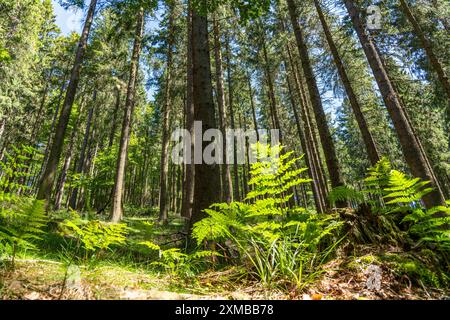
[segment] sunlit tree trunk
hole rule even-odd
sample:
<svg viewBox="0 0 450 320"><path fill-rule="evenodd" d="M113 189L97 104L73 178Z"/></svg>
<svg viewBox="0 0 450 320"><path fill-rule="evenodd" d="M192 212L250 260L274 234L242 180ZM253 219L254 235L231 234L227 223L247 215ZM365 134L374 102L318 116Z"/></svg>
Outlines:
<svg viewBox="0 0 450 320"><path fill-rule="evenodd" d="M159 203L160 207L159 216L160 223L167 224L169 206L167 193L168 191L167 184L169 164L169 146L170 126L169 122L171 111L171 96L172 76L171 78L172 68L173 47L174 43L173 26L175 11L175 7L173 3L170 3L169 26L169 31L167 49L167 63L164 95L163 116L163 124L161 149L160 172L160 196Z"/></svg>
<svg viewBox="0 0 450 320"><path fill-rule="evenodd" d="M424 152L420 142L409 122L405 110L386 70L376 47L364 28L363 24L360 17L360 13L353 1L348 0L344 0L345 5L350 16L353 24L377 83L387 109L399 138L405 159L413 175L427 181L430 181L435 190L423 197L424 202L427 208L439 205L446 205L442 191L435 177L434 173Z"/></svg>
<svg viewBox="0 0 450 320"><path fill-rule="evenodd" d="M222 62L221 45L219 25L216 18L216 15L213 16L214 40L214 54L215 58L216 80L217 96L219 116L218 118L219 122L219 126L223 136L223 159L226 160L227 141L226 136L226 118L225 97L223 79L223 71ZM222 166L221 175L222 173L223 194L223 200L228 203L232 202L233 191L233 187L230 168L230 166L226 161Z"/></svg>
<svg viewBox="0 0 450 320"><path fill-rule="evenodd" d="M193 92L193 81L192 48L192 17L191 0L188 0L187 19L187 46L186 69L186 93L185 116L186 128L189 132L191 139L190 145L185 145L185 148L190 148L191 160L186 164L185 177L183 184L183 199L181 211L181 215L186 219L190 219L192 212L194 196L195 170L195 166L193 162L194 150L194 115Z"/></svg>
<svg viewBox="0 0 450 320"><path fill-rule="evenodd" d="M435 54L432 47L431 43L425 35L421 27L416 19L413 14L406 0L400 0L401 7L407 18L413 27L414 33L419 39L425 51L429 61L432 67L437 74L439 81L444 89L446 93L448 99L448 103L447 107L450 108L450 84L449 79L445 72L444 68L438 58Z"/></svg>
<svg viewBox="0 0 450 320"><path fill-rule="evenodd" d="M65 135L77 89L80 77L80 71L84 57L86 46L94 15L97 3L97 0L91 0L84 25L80 38L72 70L64 101L61 112L55 132L52 146L46 168L42 177L37 195L37 199L44 199L49 202L56 177L56 173L63 147Z"/></svg>
<svg viewBox="0 0 450 320"><path fill-rule="evenodd" d="M96 97L98 91L94 90L92 104L89 110L88 116L87 118L85 131L82 145L75 174L82 175L84 172L85 160L88 144L88 140L90 136L91 132L91 125L96 104ZM79 188L75 187L73 191L69 202L69 206L73 209L77 209L77 204Z"/></svg>
<svg viewBox="0 0 450 320"><path fill-rule="evenodd" d="M137 17L137 22L132 57L131 56L130 70L123 122L116 168L114 186L112 195L111 218L112 222L116 222L120 221L123 215L123 200L124 192L125 172L127 157L130 136L131 132L132 118L134 109L135 99L136 80L138 69L139 57L141 49L142 35L144 27L144 10L140 7Z"/></svg>
<svg viewBox="0 0 450 320"><path fill-rule="evenodd" d="M298 17L295 4L293 0L287 0L289 13L295 36L303 70L313 111L318 129L319 135L323 149L332 187L337 187L343 184L339 165L334 144L328 125L325 113L323 108L319 90L316 81L312 68L307 47L305 41L303 34L298 21ZM340 207L345 206L345 203L336 203Z"/></svg>
<svg viewBox="0 0 450 320"><path fill-rule="evenodd" d="M380 159L380 157L376 143L369 129L365 118L362 112L360 104L351 84L339 53L333 39L320 5L319 0L314 0L314 2L327 42L329 48L331 52L341 80L348 98L363 139L369 159L372 165L375 165Z"/></svg>

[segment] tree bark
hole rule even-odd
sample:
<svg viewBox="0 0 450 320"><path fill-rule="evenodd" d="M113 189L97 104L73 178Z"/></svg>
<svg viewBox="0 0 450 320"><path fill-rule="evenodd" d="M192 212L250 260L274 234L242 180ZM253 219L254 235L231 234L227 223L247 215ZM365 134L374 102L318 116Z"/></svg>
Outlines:
<svg viewBox="0 0 450 320"><path fill-rule="evenodd" d="M230 114L230 127L233 131L235 128L235 116L234 112L233 89L233 85L231 71L231 54L229 44L229 38L227 33L226 40L226 56L227 70L228 92L228 99ZM233 166L234 186L233 191L234 189L234 197L235 201L240 201L240 192L238 164L236 144L236 140L233 136L233 144L234 162Z"/></svg>
<svg viewBox="0 0 450 320"><path fill-rule="evenodd" d="M344 0L344 2L364 51L377 83L385 104L394 126L398 135L405 159L413 175L427 181L430 181L434 190L422 198L427 208L440 205L446 206L443 194L435 177L426 155L421 147L419 138L415 135L414 131L409 122L405 110L386 70L375 45L365 30L361 20L359 10L351 0Z"/></svg>
<svg viewBox="0 0 450 320"><path fill-rule="evenodd" d="M339 53L333 39L320 5L319 0L313 0L326 38L328 46L332 54L334 61L348 98L363 139L369 159L372 165L375 165L380 159L380 157L376 143L369 129L365 118L362 112L360 104L352 86Z"/></svg>
<svg viewBox="0 0 450 320"><path fill-rule="evenodd" d="M193 162L194 150L194 115L193 92L193 67L192 63L193 58L192 51L192 17L191 0L188 0L187 19L187 47L186 70L186 108L185 112L186 118L186 128L189 132L191 139L190 145L185 145L184 148L190 148L190 153L191 157L186 165L183 189L183 200L181 214L184 218L191 219L194 198L195 166Z"/></svg>
<svg viewBox="0 0 450 320"><path fill-rule="evenodd" d="M212 91L209 44L208 39L208 26L207 17L199 14L196 10L193 10L192 19L192 39L193 61L193 88L194 120L202 122L202 133L211 128L216 128L215 113ZM210 205L219 201L220 193L220 177L219 166L216 164L195 164L195 193L189 231L192 232L192 226L208 215L203 210L209 207ZM200 145L202 151L208 144L208 142L195 141Z"/></svg>
<svg viewBox="0 0 450 320"><path fill-rule="evenodd" d="M52 190L56 176L57 167L59 162L63 147L65 134L70 117L71 111L77 90L80 77L80 71L83 61L88 38L96 8L97 0L91 0L84 25L79 42L70 78L61 112L55 132L52 146L47 164L40 185L37 195L37 199L45 199L48 205L51 196Z"/></svg>
<svg viewBox="0 0 450 320"><path fill-rule="evenodd" d="M165 225L168 221L168 216L169 206L167 192L167 187L169 163L169 144L170 126L169 122L171 111L171 93L172 79L171 75L172 71L172 62L174 39L173 30L173 26L175 10L175 5L170 2L169 27L168 43L167 52L167 64L164 95L162 141L160 165L160 193L159 204L160 208L159 215L159 221Z"/></svg>
<svg viewBox="0 0 450 320"><path fill-rule="evenodd" d="M416 35L419 39L425 51L431 65L437 74L439 81L444 89L446 93L448 100L447 108L450 108L450 84L448 76L447 76L443 67L437 56L434 53L431 42L428 40L418 22L414 16L406 0L400 0L400 4L402 9L408 20L411 24Z"/></svg>
<svg viewBox="0 0 450 320"><path fill-rule="evenodd" d="M85 131L82 145L75 174L84 174L84 169L86 152L88 144L88 140L91 132L91 125L94 112L96 104L96 99L97 91L94 89L92 104L89 110L88 116L87 118ZM69 203L70 208L77 209L77 203L79 187L75 187L72 193Z"/></svg>
<svg viewBox="0 0 450 320"><path fill-rule="evenodd" d="M125 181L125 171L132 124L132 118L134 110L135 100L136 79L138 71L139 55L140 55L142 40L142 35L144 27L144 12L143 8L140 8L137 17L137 22L130 68L130 72L125 107L119 150L116 167L115 179L112 197L111 216L112 223L120 221L123 215L123 193Z"/></svg>
<svg viewBox="0 0 450 320"><path fill-rule="evenodd" d="M226 136L226 118L225 99L223 77L222 59L220 37L219 25L216 18L215 13L213 17L214 41L215 69L216 69L216 82L219 117L219 126L223 136L223 159L226 160L227 141ZM230 166L225 160L221 170L224 195L223 200L229 204L233 199L233 187L231 175Z"/></svg>
<svg viewBox="0 0 450 320"><path fill-rule="evenodd" d="M293 0L287 0L289 13L295 36L303 70L309 94L310 99L319 133L320 138L324 153L331 184L333 188L343 185L340 168L338 162L334 144L328 125L325 113L322 104L319 91L310 61L308 51L301 28L298 21L298 17L295 4ZM345 203L337 203L338 208L346 205Z"/></svg>

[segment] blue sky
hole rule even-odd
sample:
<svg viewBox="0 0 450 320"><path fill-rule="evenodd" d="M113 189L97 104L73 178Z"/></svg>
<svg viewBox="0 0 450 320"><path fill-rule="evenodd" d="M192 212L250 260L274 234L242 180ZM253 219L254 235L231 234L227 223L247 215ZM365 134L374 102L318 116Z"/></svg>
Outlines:
<svg viewBox="0 0 450 320"><path fill-rule="evenodd" d="M54 12L56 16L56 23L61 30L62 33L66 35L72 32L72 31L81 32L81 21L83 17L83 13L82 10L66 10L60 6L57 0L51 0L54 8Z"/></svg>

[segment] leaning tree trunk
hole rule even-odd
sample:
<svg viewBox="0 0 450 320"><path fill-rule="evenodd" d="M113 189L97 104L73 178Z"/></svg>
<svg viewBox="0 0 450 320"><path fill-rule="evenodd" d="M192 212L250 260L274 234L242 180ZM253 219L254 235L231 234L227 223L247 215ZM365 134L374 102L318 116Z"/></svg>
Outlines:
<svg viewBox="0 0 450 320"><path fill-rule="evenodd" d="M175 6L170 3L169 30L167 56L167 64L164 95L163 116L163 123L160 166L160 193L159 204L160 208L159 215L159 221L166 225L168 217L169 206L167 192L168 192L167 187L169 164L169 144L170 126L169 122L171 110L171 92L172 80L171 76L172 68L172 59L173 53L172 53L174 41L173 26L175 11Z"/></svg>
<svg viewBox="0 0 450 320"><path fill-rule="evenodd" d="M186 129L188 130L192 140L190 144L183 147L186 148L190 148L190 159L186 161L185 178L183 184L183 198L181 214L185 219L191 219L194 197L195 167L193 162L194 150L194 115L193 92L193 86L192 45L192 17L191 0L188 0L187 21L187 47L186 70L186 108L185 112L186 118Z"/></svg>
<svg viewBox="0 0 450 320"><path fill-rule="evenodd" d="M413 27L415 33L419 39L424 49L432 67L437 74L439 81L444 89L446 93L448 99L450 104L450 85L449 79L445 72L444 68L438 58L433 51L431 43L425 35L423 31L418 22L414 16L406 0L400 0L401 7L407 18ZM446 106L450 109L450 105Z"/></svg>
<svg viewBox="0 0 450 320"><path fill-rule="evenodd" d="M213 20L214 36L214 53L215 59L216 79L217 95L219 115L219 126L223 136L223 155L224 163L222 166L222 181L224 193L223 196L223 200L229 203L233 200L233 187L231 175L230 166L226 160L227 141L226 136L226 118L225 99L223 77L222 57L221 50L220 36L219 25L214 14Z"/></svg>
<svg viewBox="0 0 450 320"><path fill-rule="evenodd" d="M123 120L121 136L117 161L114 186L112 195L111 218L112 222L116 222L120 221L123 215L123 200L125 176L125 170L129 143L131 131L132 119L135 101L136 80L138 69L139 57L141 49L142 39L142 35L144 27L144 12L143 8L140 8L138 13L133 50L131 61L129 79L125 107L125 111Z"/></svg>
<svg viewBox="0 0 450 320"><path fill-rule="evenodd" d="M51 196L52 190L56 177L56 173L63 147L66 130L69 122L71 111L77 90L80 77L80 71L84 57L86 46L94 15L97 2L97 0L91 0L82 33L79 41L74 63L61 112L55 132L52 146L46 168L42 177L37 195L37 199L45 199L48 205Z"/></svg>
<svg viewBox="0 0 450 320"><path fill-rule="evenodd" d="M194 114L194 120L201 121L201 129L202 135L207 129L216 129L215 112L212 91L212 87L208 33L208 24L206 15L201 15L193 9L192 20L193 79L193 92ZM212 204L218 202L220 197L220 173L218 164L202 164L195 164L195 185L194 200L189 230L192 231L192 226L208 215L203 210L207 208ZM208 142L200 141L196 141L196 149L203 151Z"/></svg>
<svg viewBox="0 0 450 320"><path fill-rule="evenodd" d="M298 17L294 0L287 0L288 8L291 21L293 27L302 66L309 94L319 133L320 138L324 153L328 171L330 177L332 188L337 187L343 184L339 165L334 144L328 125L325 113L322 104L319 91L312 68L307 47L305 41L303 34L298 21ZM345 206L345 203L336 203L340 207Z"/></svg>
<svg viewBox="0 0 450 320"><path fill-rule="evenodd" d="M319 0L314 0L314 2L328 45L333 57L334 62L336 66L348 98L363 139L369 159L372 165L375 165L380 159L380 157L376 143L369 129L365 118L362 112L360 104L351 84L343 63L333 39L320 5Z"/></svg>
<svg viewBox="0 0 450 320"><path fill-rule="evenodd" d="M445 206L445 200L441 189L435 177L434 173L424 152L419 140L409 122L405 110L386 70L375 45L365 30L361 20L359 10L351 0L344 0L344 2L364 51L377 83L387 109L397 133L403 152L406 161L413 175L427 181L430 181L434 190L422 198L427 208L439 205Z"/></svg>

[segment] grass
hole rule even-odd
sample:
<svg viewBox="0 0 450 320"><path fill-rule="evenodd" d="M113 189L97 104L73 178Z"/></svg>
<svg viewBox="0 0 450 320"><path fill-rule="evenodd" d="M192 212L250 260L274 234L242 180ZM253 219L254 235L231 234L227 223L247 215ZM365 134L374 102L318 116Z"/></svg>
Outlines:
<svg viewBox="0 0 450 320"><path fill-rule="evenodd" d="M281 243L273 247L279 260L277 263L289 272L284 272L282 277L265 283L258 281L249 269L255 270L249 260L259 258L250 255L246 262L236 265L230 265L229 261L222 261L215 265L205 264L189 274L180 269L170 272L151 264L159 259L158 252L138 244L142 241L151 241L167 249L179 245L183 226L182 219L172 218L167 226L160 226L154 217L134 215L123 220L128 226L127 242L96 253L87 260L74 259L74 253L79 253L75 241L60 234L56 228L49 229L38 243L38 250L18 252L16 270L11 270L4 258L0 262L0 299L218 299L300 299L304 298L337 299L375 299L390 297L415 297L428 298L448 295L448 282L443 281L442 274L426 268L429 264L425 259L432 259L433 255L423 255L420 259L405 255L400 252L365 246L359 253L356 249L351 255L338 256L330 260L326 265L315 268L307 265L300 267L293 264L294 258L285 254L284 248L289 243ZM365 267L373 264L379 265L384 271L383 288L382 292L369 292L365 287L366 276L364 272ZM80 268L81 285L78 291L65 287L67 267L71 264ZM418 293L410 289L410 283L404 277L419 279L419 287L425 288Z"/></svg>

